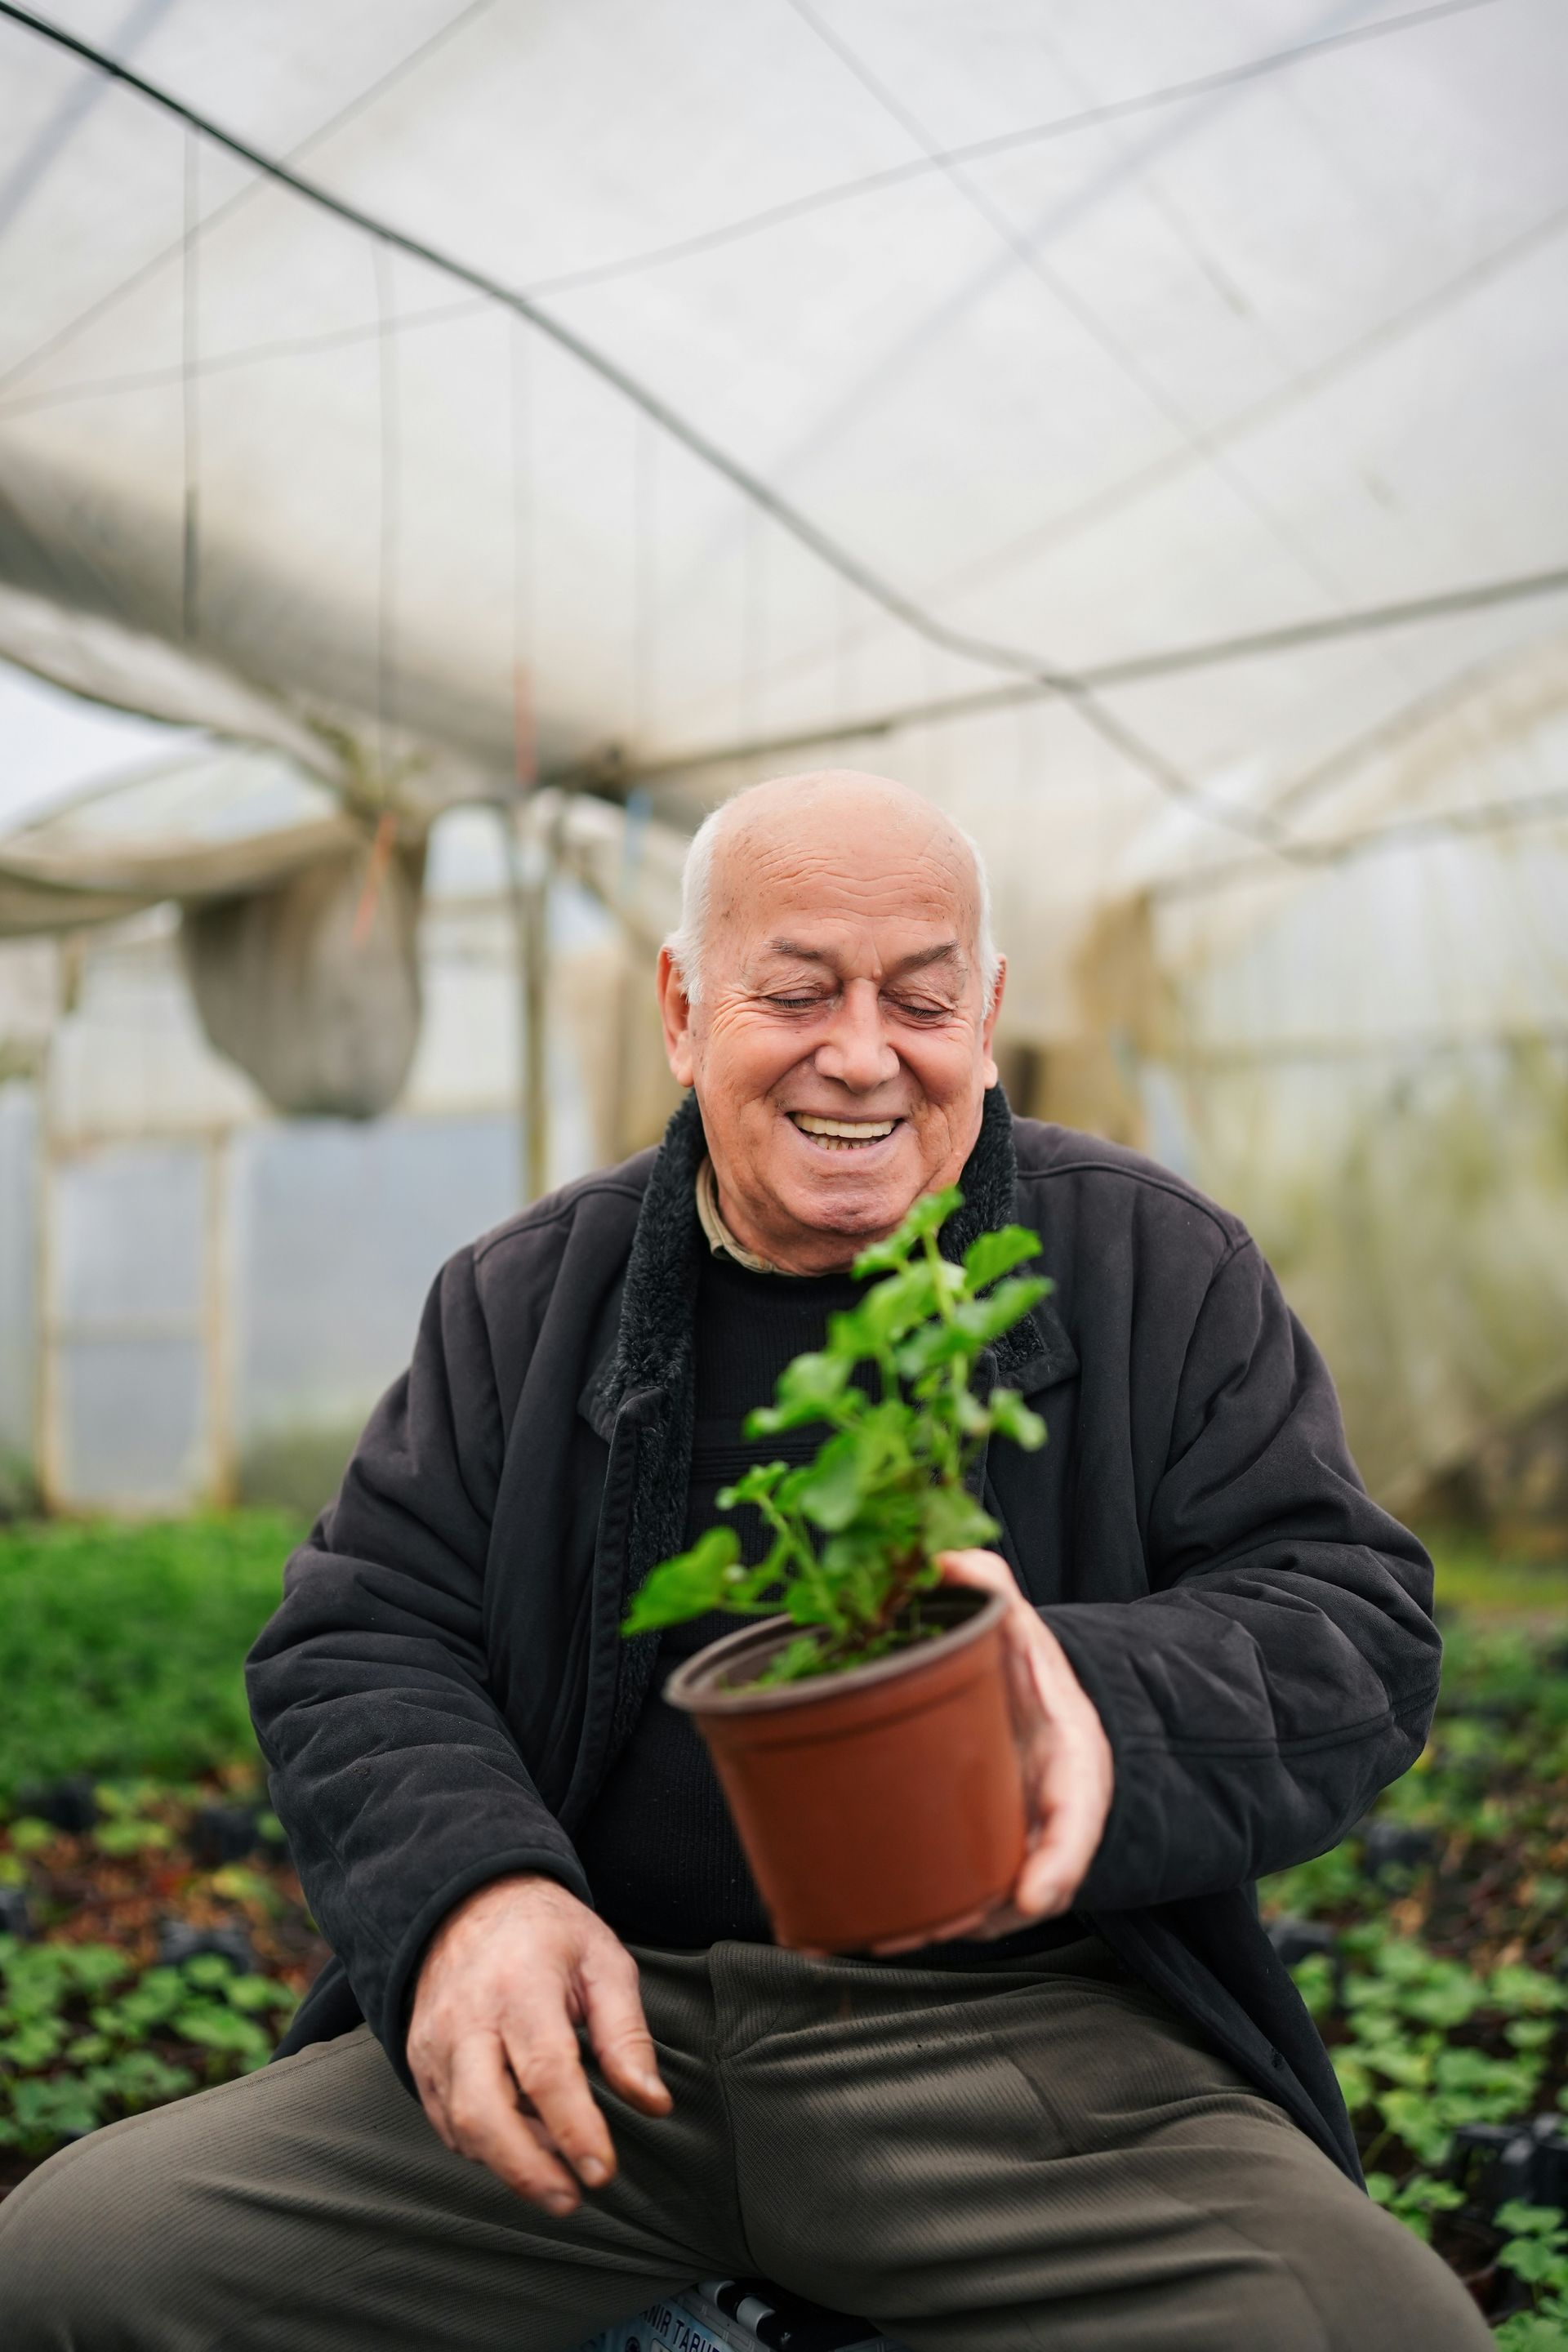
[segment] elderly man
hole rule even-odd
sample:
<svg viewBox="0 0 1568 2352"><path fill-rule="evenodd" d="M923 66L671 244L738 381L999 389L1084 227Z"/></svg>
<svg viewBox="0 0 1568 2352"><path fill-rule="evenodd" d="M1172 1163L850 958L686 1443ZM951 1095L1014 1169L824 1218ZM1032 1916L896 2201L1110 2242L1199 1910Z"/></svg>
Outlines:
<svg viewBox="0 0 1568 2352"><path fill-rule="evenodd" d="M690 1093L661 1147L542 1202L451 1261L432 1294L409 1372L383 1401L250 1661L250 1693L276 1803L334 1958L303 2007L284 2059L261 2074L100 2134L55 2158L2 2209L0 2298L9 2348L563 2348L696 2276L761 2271L805 2295L868 2315L915 2352L1319 2352L1488 2343L1469 2299L1427 2250L1366 2200L1330 2064L1248 1900L1253 1877L1324 1850L1419 1751L1438 1679L1426 1559L1358 1483L1325 1370L1240 1224L1159 1167L1089 1138L1010 1117L990 1054L1003 978L973 846L923 800L886 780L826 772L741 793L699 834L658 982L671 1068ZM719 1627L620 1641L626 1600L655 1562L702 1529L742 1454L742 1419L852 1295L849 1262L923 1194L957 1180L966 1199L943 1246L1015 1216L1038 1230L1057 1287L1006 1368L1051 1426L1044 1454L997 1449L987 1475L1000 1551L950 1559L947 1572L1006 1591L1039 1830L1011 1904L916 1952L820 1959L774 1946L699 1741L657 1694L669 1664Z"/></svg>

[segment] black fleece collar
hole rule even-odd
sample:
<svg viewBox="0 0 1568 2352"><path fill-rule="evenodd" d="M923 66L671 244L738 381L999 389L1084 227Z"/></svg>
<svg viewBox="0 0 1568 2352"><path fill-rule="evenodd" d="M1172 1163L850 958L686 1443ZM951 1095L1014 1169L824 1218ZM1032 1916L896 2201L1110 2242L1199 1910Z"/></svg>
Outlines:
<svg viewBox="0 0 1568 2352"><path fill-rule="evenodd" d="M706 1244L694 1211L695 1183L708 1146L695 1094L688 1093L671 1117L644 1192L625 1279L616 1346L584 1393L584 1409L599 1433L608 1437L617 1412L627 1398L646 1391L679 1389L694 1378L693 1307ZM939 1243L944 1255L957 1263L977 1234L1011 1223L1016 1215L1016 1167L1012 1113L999 1084L984 1095L981 1131L959 1181L964 1203L942 1229ZM1046 1385L1076 1369L1076 1352L1048 1300L996 1345L996 1378L1021 1387Z"/></svg>

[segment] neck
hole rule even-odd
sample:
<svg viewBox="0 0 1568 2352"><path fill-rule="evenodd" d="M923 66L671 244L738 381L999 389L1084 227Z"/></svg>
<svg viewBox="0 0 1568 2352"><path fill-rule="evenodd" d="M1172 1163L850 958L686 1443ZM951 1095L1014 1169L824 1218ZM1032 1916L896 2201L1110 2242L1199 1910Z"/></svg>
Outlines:
<svg viewBox="0 0 1568 2352"><path fill-rule="evenodd" d="M776 1273L796 1276L812 1276L849 1270L861 1250L884 1236L877 1231L856 1236L805 1230L797 1234L775 1235L759 1231L737 1206L715 1171L715 1192L719 1214L727 1234L751 1256Z"/></svg>

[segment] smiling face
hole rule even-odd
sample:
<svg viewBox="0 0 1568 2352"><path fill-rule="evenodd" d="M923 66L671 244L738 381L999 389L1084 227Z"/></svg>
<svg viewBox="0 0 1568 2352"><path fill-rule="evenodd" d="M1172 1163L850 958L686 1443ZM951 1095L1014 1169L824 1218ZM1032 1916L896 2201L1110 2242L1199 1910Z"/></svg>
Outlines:
<svg viewBox="0 0 1568 2352"><path fill-rule="evenodd" d="M658 986L672 1072L697 1092L726 1222L741 1244L787 1270L807 1274L846 1265L862 1247L894 1229L917 1197L956 1181L979 1132L984 1088L996 1081L990 1048L1001 983L989 1008L976 957L977 892L968 847L936 809L905 788L880 779L832 773L782 781L745 796L716 842L698 1004L691 1005L668 950L660 956Z"/></svg>

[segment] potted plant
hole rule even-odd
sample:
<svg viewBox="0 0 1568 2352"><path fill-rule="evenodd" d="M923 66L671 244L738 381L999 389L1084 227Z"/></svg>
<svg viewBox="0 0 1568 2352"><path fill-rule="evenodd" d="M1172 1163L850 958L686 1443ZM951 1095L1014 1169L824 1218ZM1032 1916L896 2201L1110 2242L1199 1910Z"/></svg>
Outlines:
<svg viewBox="0 0 1568 2352"><path fill-rule="evenodd" d="M1013 1389L974 1392L977 1360L1052 1286L1015 1270L1039 1253L1038 1236L1016 1224L978 1235L958 1265L941 1255L937 1235L963 1196L952 1187L918 1202L894 1234L860 1254L853 1271L871 1285L855 1310L831 1317L824 1349L795 1358L777 1381L774 1403L749 1414L745 1433L761 1440L798 1426L824 1424L828 1433L809 1463L760 1462L717 1498L722 1509L754 1504L773 1538L765 1558L748 1568L733 1527L710 1528L690 1549L657 1566L634 1599L622 1633L642 1633L718 1609L762 1621L710 1644L671 1676L664 1696L694 1717L707 1742L778 1940L826 1951L918 1936L1005 1897L1025 1858L1026 1811L1006 1688L1000 1599L942 1581L940 1553L990 1542L999 1531L966 1483L993 1434L1031 1449L1045 1443L1045 1425Z"/></svg>

